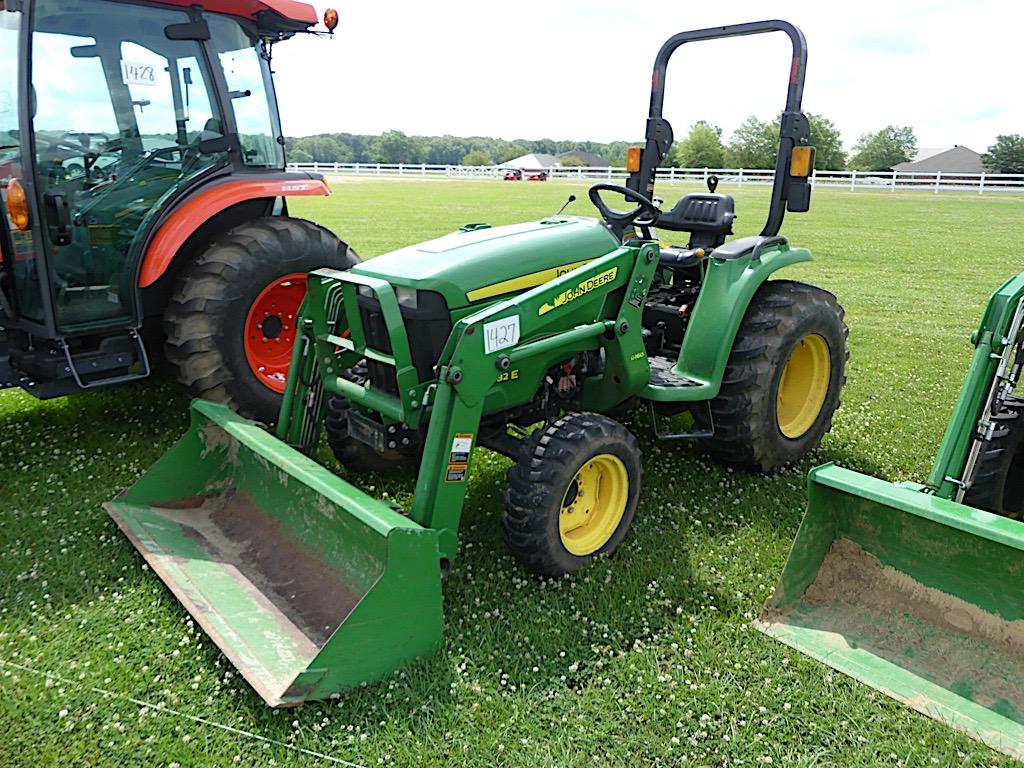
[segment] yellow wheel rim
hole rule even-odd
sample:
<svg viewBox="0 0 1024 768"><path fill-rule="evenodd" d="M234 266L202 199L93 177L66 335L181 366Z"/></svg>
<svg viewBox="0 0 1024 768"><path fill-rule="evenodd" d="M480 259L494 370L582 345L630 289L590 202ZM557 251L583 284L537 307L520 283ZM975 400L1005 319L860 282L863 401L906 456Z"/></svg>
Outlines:
<svg viewBox="0 0 1024 768"><path fill-rule="evenodd" d="M779 429L788 439L798 439L811 430L820 415L828 393L831 376L831 354L827 343L821 335L811 334L800 340L791 353L782 374L778 387L776 412Z"/></svg>
<svg viewBox="0 0 1024 768"><path fill-rule="evenodd" d="M629 494L629 478L625 465L618 457L611 454L601 454L590 459L580 468L564 495L559 517L559 530L562 543L569 552L578 556L590 555L602 548L615 533L625 513Z"/></svg>

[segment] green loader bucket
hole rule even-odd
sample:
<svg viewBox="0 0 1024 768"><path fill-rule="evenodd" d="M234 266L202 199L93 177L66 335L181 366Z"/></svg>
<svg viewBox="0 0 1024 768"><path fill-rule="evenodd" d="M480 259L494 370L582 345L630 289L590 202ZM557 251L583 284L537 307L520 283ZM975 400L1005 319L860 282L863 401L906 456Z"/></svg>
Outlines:
<svg viewBox="0 0 1024 768"><path fill-rule="evenodd" d="M403 664L435 651L442 634L442 602L437 533L412 522L388 505L369 496L222 405L195 400L190 431L138 483L105 507L149 564L257 692L272 706L287 706L322 698L387 675Z"/></svg>
<svg viewBox="0 0 1024 768"><path fill-rule="evenodd" d="M777 589L756 624L761 631L1011 756L1024 759L1024 524L924 493L920 486L896 485L828 464L810 473L809 506Z"/></svg>

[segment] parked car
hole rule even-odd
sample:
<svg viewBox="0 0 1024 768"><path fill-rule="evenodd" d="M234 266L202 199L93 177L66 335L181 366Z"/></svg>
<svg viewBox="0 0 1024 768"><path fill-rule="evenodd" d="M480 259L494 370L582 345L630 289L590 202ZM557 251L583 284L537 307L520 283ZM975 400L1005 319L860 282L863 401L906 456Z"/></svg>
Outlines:
<svg viewBox="0 0 1024 768"><path fill-rule="evenodd" d="M518 169L508 169L504 174L503 179L506 181L517 181L522 180L523 176L522 170Z"/></svg>
<svg viewBox="0 0 1024 768"><path fill-rule="evenodd" d="M546 181L548 178L548 172L543 170L538 171L530 171L527 176L527 181Z"/></svg>

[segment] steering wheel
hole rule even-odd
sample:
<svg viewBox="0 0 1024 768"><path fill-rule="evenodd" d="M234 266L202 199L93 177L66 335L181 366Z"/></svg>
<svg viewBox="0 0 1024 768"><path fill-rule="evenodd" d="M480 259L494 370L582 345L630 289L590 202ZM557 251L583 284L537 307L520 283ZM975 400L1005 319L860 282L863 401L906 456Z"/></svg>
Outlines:
<svg viewBox="0 0 1024 768"><path fill-rule="evenodd" d="M661 213L660 209L647 197L627 187L604 183L597 183L590 188L588 194L591 201L602 215L603 219L615 228L621 231L635 222L643 214L647 214L644 222L653 223ZM621 195L628 201L637 202L637 207L630 211L617 211L610 208L606 205L600 195L603 190Z"/></svg>

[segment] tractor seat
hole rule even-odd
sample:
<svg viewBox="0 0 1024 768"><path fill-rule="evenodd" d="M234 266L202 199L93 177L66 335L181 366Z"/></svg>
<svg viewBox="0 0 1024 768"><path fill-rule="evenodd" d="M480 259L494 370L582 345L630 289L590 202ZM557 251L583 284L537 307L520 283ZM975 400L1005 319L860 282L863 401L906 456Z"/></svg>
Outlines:
<svg viewBox="0 0 1024 768"><path fill-rule="evenodd" d="M691 233L689 248L714 248L724 243L727 236L732 234L733 223L736 217L733 196L713 193L694 193L683 196L670 211L660 214L654 226L659 229L687 232Z"/></svg>

